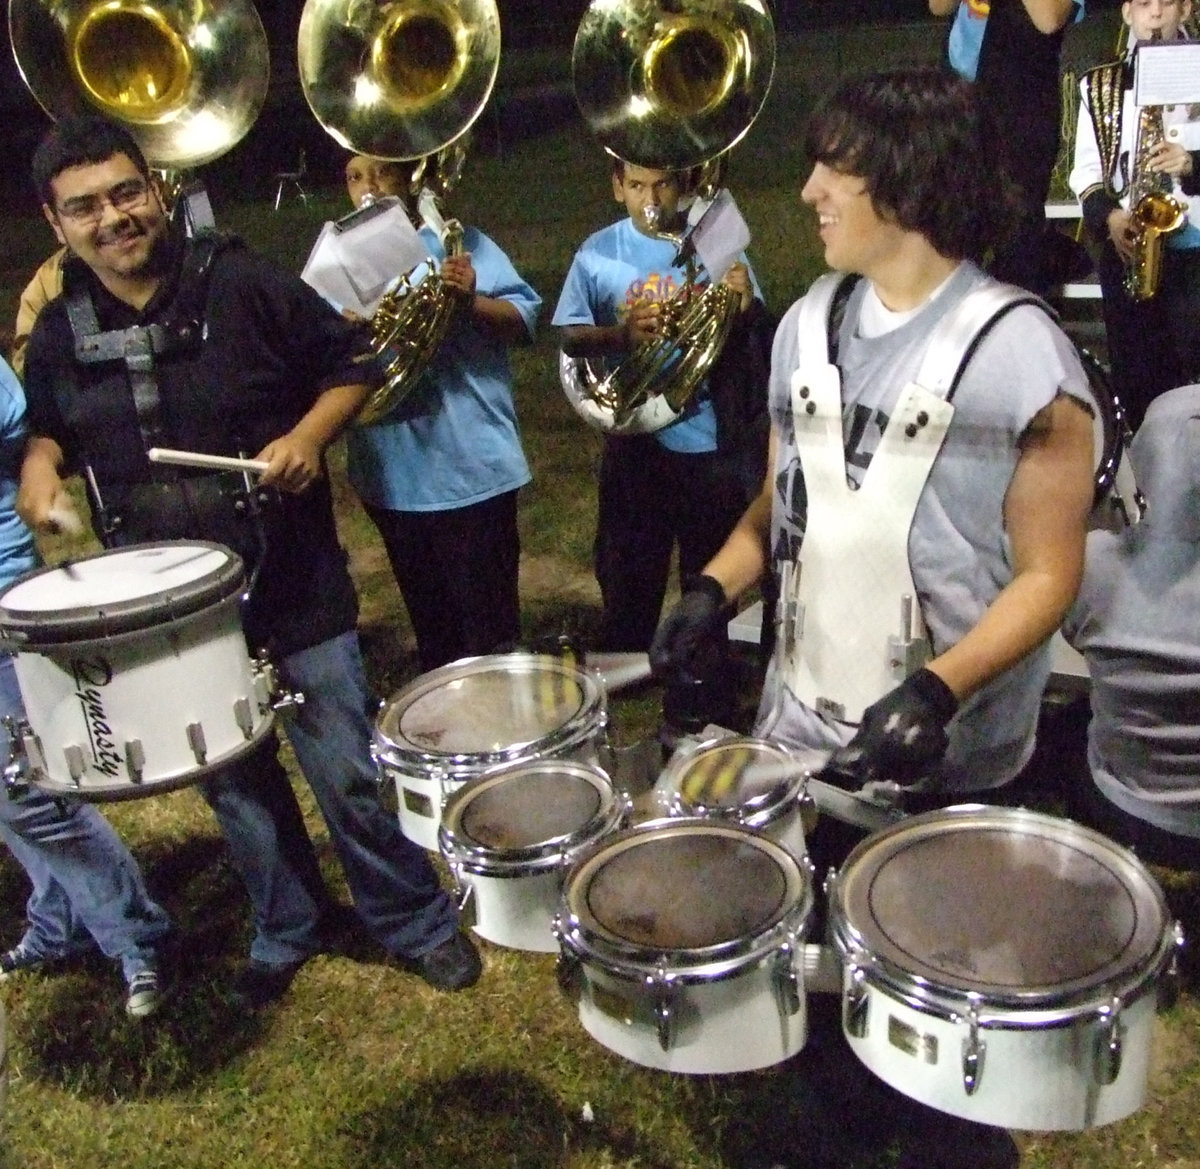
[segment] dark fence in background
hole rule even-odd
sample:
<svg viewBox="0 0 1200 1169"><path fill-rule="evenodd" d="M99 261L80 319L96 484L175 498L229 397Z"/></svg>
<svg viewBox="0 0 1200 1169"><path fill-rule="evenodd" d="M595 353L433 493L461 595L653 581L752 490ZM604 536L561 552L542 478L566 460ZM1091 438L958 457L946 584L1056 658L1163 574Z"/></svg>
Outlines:
<svg viewBox="0 0 1200 1169"><path fill-rule="evenodd" d="M333 181L341 169L345 152L316 124L305 103L298 78L295 40L300 6L298 0L259 0L258 7L272 45L271 83L264 112L238 148L203 169L203 178L215 195L225 198L252 193L265 197L274 190L273 174L293 168L303 147L314 184ZM474 133L480 149L502 149L532 132L543 132L577 117L569 86L570 47L586 0L552 4L544 0L500 0L504 49L496 92ZM780 39L780 74L798 66L838 74L843 56L862 60L872 38L886 25L889 45L911 42L913 53L896 56L894 46L882 64L937 56L943 26L927 16L926 0L776 0L773 10ZM24 87L8 46L5 20L5 45L0 47L0 113L7 165L0 169L0 208L29 210L33 199L27 179L30 157L49 120ZM1116 0L1089 0L1089 10L1118 7ZM534 64L523 66L522 52Z"/></svg>

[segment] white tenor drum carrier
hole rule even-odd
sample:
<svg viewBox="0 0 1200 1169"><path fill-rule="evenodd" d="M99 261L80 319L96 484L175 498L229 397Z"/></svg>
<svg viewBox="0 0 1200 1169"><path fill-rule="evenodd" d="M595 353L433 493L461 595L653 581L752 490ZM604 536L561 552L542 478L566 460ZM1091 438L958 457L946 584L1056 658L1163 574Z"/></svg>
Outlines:
<svg viewBox="0 0 1200 1169"><path fill-rule="evenodd" d="M474 932L499 945L528 951L557 952L558 946L552 928L566 870L587 847L618 828L625 811L607 774L597 766L576 761L547 759L517 764L467 782L449 797L443 810L438 840L460 894L460 910L474 900Z"/></svg>
<svg viewBox="0 0 1200 1169"><path fill-rule="evenodd" d="M465 659L428 672L398 691L385 705L376 723L373 749L382 778L395 780L400 824L406 837L432 851L438 851L438 831L445 799L462 784L499 766L542 758L573 759L596 763L606 745L607 708L604 687L597 674L559 658L525 652Z"/></svg>
<svg viewBox="0 0 1200 1169"><path fill-rule="evenodd" d="M790 850L795 857L806 856L805 818L815 822L815 806L806 793L807 774L799 759L786 745L761 739L735 735L706 740L680 750L670 761L656 787L672 814L731 822L761 832Z"/></svg>
<svg viewBox="0 0 1200 1169"><path fill-rule="evenodd" d="M861 1062L895 1089L935 1109L970 1120L1019 1130L1078 1130L1122 1119L1145 1102L1154 1024L1160 993L1169 987L1181 937L1155 880L1132 854L1089 829L1039 812L968 805L917 816L867 838L849 856L829 886L831 931L843 963L843 1031Z"/></svg>
<svg viewBox="0 0 1200 1169"><path fill-rule="evenodd" d="M598 1042L635 1063L662 1070L700 1074L732 1073L775 1065L802 1049L807 1036L804 972L805 946L813 895L809 871L791 852L749 828L701 820L654 820L617 833L594 848L569 871L555 928L561 945L560 982L577 997L581 1024Z"/></svg>
<svg viewBox="0 0 1200 1169"><path fill-rule="evenodd" d="M15 656L15 669L27 716L18 736L29 781L49 793L100 801L138 798L196 782L254 750L273 727L272 682L268 666L250 660L241 626L240 606L245 583L242 561L222 545L181 541L136 545L34 572L13 584L0 597L0 643Z"/></svg>

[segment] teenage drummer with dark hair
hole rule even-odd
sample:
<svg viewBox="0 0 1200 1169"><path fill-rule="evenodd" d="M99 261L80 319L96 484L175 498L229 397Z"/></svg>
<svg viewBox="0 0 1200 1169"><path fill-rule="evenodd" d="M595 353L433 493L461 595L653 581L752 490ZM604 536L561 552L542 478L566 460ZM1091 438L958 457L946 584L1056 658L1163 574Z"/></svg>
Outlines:
<svg viewBox="0 0 1200 1169"><path fill-rule="evenodd" d="M64 476L87 469L94 513L108 517L100 535L109 546L160 539L216 540L241 553L254 582L243 618L249 644L270 651L283 682L306 697L286 731L323 814L362 923L397 963L443 991L472 985L480 974L480 961L424 851L409 842L378 801L368 694L356 632L357 600L336 531L323 453L359 409L377 376L356 331L306 285L229 239L207 232L188 239L172 230L141 151L123 128L92 116L63 119L43 140L32 167L45 217L71 255L64 267L64 294L42 312L28 346L26 382L32 436L25 454L18 508L32 528L49 531L65 501ZM281 997L304 962L321 949L330 904L293 790L272 748L200 784L221 826L252 903L255 929L250 958L234 992L239 1005L253 1010ZM155 445L266 462L255 492L215 474L156 467L146 455Z"/></svg>
<svg viewBox="0 0 1200 1169"><path fill-rule="evenodd" d="M984 791L1011 782L1029 758L1048 664L1044 644L1061 621L1078 587L1092 487L1091 396L1075 350L1041 306L985 276L978 265L992 242L998 200L982 160L979 117L970 85L947 73L921 67L843 81L815 116L806 139L813 168L800 194L815 214L827 264L834 269L785 315L774 343L770 396L773 425L771 465L757 500L657 634L651 662L661 671L674 668L727 617L727 606L771 570L781 581L780 623L756 732L834 755L827 777L855 789L873 781L928 781L955 793Z"/></svg>

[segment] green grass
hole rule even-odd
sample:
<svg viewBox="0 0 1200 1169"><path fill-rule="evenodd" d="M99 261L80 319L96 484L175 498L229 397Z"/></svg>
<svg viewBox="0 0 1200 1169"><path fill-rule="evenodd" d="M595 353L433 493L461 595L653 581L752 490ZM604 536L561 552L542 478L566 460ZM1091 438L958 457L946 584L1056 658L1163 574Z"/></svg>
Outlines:
<svg viewBox="0 0 1200 1169"><path fill-rule="evenodd" d="M508 1169L743 1169L776 1163L820 1169L1017 1165L1030 1169L1196 1169L1200 1164L1200 963L1188 953L1181 1003L1161 1019L1152 1099L1134 1118L1092 1133L1018 1137L958 1123L909 1102L861 1069L840 1037L832 998L810 995L811 1039L798 1057L766 1072L724 1077L673 1077L629 1064L588 1039L555 982L553 957L484 947L485 977L470 993L444 997L388 965L359 937L305 967L282 1006L252 1019L233 1012L224 989L248 948L247 908L211 816L197 794L187 790L113 807L108 811L180 928L179 973L171 1001L152 1022L125 1019L117 973L96 959L53 977L21 977L2 985L10 1039L10 1083L0 1164L10 1169L312 1169ZM546 326L534 347L516 353L517 401L535 481L521 499L523 605L528 634L590 627L599 604L589 565L600 438L577 420L557 384L553 332ZM613 215L605 162L584 131L574 128L473 159L452 208L493 235L545 298L547 321L575 244ZM837 70L857 58L847 42L816 34L783 54L769 106L736 155L731 183L754 234L752 258L770 304L781 311L821 268L809 221L797 203L804 168L796 141L803 110ZM361 627L372 684L384 698L416 673L410 631L380 546L344 482L337 451L332 464L340 521L363 602ZM331 189L307 207L290 202L276 215L260 203L217 208L221 223L297 269L323 219L342 213L342 192ZM46 225L31 217L7 221L0 243L0 320L9 320L21 284L51 244ZM9 945L21 932L26 883L14 862L0 855L0 939ZM654 727L654 689L611 701L612 734L624 744ZM1162 872L1173 910L1192 936L1200 936L1200 880ZM912 33L869 37L870 52L889 60L937 50L932 28L925 44ZM346 897L327 836L302 783L301 795L330 885ZM512 65L522 85L540 79L544 63Z"/></svg>

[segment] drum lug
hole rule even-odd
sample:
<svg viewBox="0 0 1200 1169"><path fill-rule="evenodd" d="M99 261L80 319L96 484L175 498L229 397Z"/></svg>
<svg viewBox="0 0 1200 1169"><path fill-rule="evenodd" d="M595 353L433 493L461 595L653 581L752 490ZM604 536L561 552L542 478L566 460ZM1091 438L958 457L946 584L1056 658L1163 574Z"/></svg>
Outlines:
<svg viewBox="0 0 1200 1169"><path fill-rule="evenodd" d="M140 782L144 772L146 760L144 746L140 739L132 739L125 742L125 763L131 779L134 783ZM192 739L191 730L197 724L191 724L188 729L189 743ZM201 733L201 743L203 738ZM200 759L201 764L204 759ZM193 743L193 752L195 748Z"/></svg>
<svg viewBox="0 0 1200 1169"><path fill-rule="evenodd" d="M1114 997L1106 1006L1100 1009L1100 1025L1096 1053L1096 1065L1095 1080L1101 1086L1110 1086L1118 1079L1122 1062L1124 1029L1120 1023L1122 1004L1120 998Z"/></svg>
<svg viewBox="0 0 1200 1169"><path fill-rule="evenodd" d="M82 749L77 745L72 744L64 747L64 755L70 776L76 784L80 783L86 771L86 762Z"/></svg>
<svg viewBox="0 0 1200 1169"><path fill-rule="evenodd" d="M1157 986L1156 1007L1158 1011L1168 1010L1176 1004L1180 995L1181 981L1179 966L1179 957L1185 942L1182 924L1177 921L1173 925L1172 936L1174 948L1172 952Z"/></svg>
<svg viewBox="0 0 1200 1169"><path fill-rule="evenodd" d="M470 882L463 879L462 874L462 867L457 861L450 861L448 865L455 891L457 907L460 915L466 912L474 893L474 885Z"/></svg>
<svg viewBox="0 0 1200 1169"><path fill-rule="evenodd" d="M188 723L186 730L188 742L198 765L203 766L207 760L207 750L205 734L201 723ZM138 768L139 772L144 765L144 754Z"/></svg>
<svg viewBox="0 0 1200 1169"><path fill-rule="evenodd" d="M986 1050L986 1042L981 1038L977 1012L972 1008L967 1014L968 1034L963 1042L962 1063L963 1086L967 1096L973 1096L978 1089L982 1075Z"/></svg>
<svg viewBox="0 0 1200 1169"><path fill-rule="evenodd" d="M249 700L243 696L234 701L234 715L236 724L242 732L248 742L253 738L254 726L253 716L250 705Z"/></svg>
<svg viewBox="0 0 1200 1169"><path fill-rule="evenodd" d="M849 982L845 989L843 1003L843 1025L847 1035L852 1038L865 1038L868 1029L869 1001L868 989L865 980L865 972L862 967L852 962L849 967Z"/></svg>
<svg viewBox="0 0 1200 1169"><path fill-rule="evenodd" d="M674 1008L673 976L660 966L652 976L648 976L646 980L653 997L653 1009L656 1031L660 1047L663 1052L669 1052L674 1044L676 1022Z"/></svg>
<svg viewBox="0 0 1200 1169"><path fill-rule="evenodd" d="M261 654L252 662L252 673L258 698L262 707L280 713L287 713L304 704L305 699L302 691L288 690L283 687L273 664L265 654Z"/></svg>
<svg viewBox="0 0 1200 1169"><path fill-rule="evenodd" d="M5 790L9 797L16 797L25 794L29 789L29 777L32 769L31 744L36 748L36 742L27 721L7 714L2 720L9 737L9 760L3 769L3 779ZM37 753L40 757L40 746Z"/></svg>
<svg viewBox="0 0 1200 1169"><path fill-rule="evenodd" d="M562 944L562 925L560 917L556 915L552 923L552 932L561 945L555 964L555 978L560 991L571 1001L577 1004L581 996L583 979L583 967L580 958Z"/></svg>
<svg viewBox="0 0 1200 1169"><path fill-rule="evenodd" d="M797 961L804 952L794 937L782 946L774 961L773 984L777 1002L781 1016L786 1018L797 1014L801 1010L803 990L796 966Z"/></svg>

